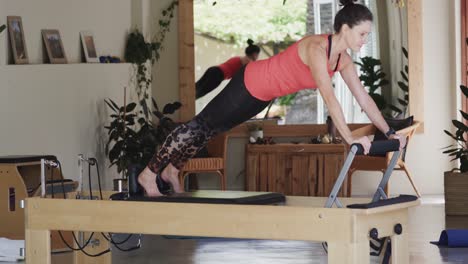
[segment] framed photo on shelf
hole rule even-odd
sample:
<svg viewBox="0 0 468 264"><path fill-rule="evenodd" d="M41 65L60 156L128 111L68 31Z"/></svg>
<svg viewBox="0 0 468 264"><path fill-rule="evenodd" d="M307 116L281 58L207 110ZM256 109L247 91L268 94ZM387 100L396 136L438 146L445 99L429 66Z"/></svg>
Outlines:
<svg viewBox="0 0 468 264"><path fill-rule="evenodd" d="M29 63L28 59L28 55L25 40L23 26L21 17L17 16L7 16L7 22L8 28L11 47L13 58L14 64L27 64Z"/></svg>
<svg viewBox="0 0 468 264"><path fill-rule="evenodd" d="M99 62L99 58L96 49L93 33L89 31L81 31L80 33L82 45L86 61L86 62L90 63L95 62Z"/></svg>
<svg viewBox="0 0 468 264"><path fill-rule="evenodd" d="M66 56L61 37L59 31L54 29L43 29L42 32L43 39L45 47L47 52L48 58L50 63L54 64L58 64L62 63L66 64L67 62Z"/></svg>

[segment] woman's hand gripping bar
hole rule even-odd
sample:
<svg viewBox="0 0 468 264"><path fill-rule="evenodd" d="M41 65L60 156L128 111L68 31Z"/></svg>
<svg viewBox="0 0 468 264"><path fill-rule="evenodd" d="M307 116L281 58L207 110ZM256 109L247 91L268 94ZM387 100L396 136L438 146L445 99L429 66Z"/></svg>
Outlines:
<svg viewBox="0 0 468 264"><path fill-rule="evenodd" d="M368 155L373 156L381 156L386 154L386 153L395 151L399 150L399 148L400 144L398 139L393 139L389 140L374 141L371 143L371 147ZM363 155L364 151L364 149L361 144L355 143L351 145L351 150L353 146L357 147L356 155Z"/></svg>

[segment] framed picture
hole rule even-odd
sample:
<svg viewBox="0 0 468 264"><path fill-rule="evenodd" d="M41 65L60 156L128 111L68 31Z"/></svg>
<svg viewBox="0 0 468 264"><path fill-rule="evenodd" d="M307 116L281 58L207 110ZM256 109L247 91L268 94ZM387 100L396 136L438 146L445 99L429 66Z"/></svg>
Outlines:
<svg viewBox="0 0 468 264"><path fill-rule="evenodd" d="M99 62L98 54L97 53L94 38L93 33L89 31L82 31L80 32L81 40L86 61L87 62Z"/></svg>
<svg viewBox="0 0 468 264"><path fill-rule="evenodd" d="M8 28L10 41L12 50L13 60L15 64L28 64L28 57L23 28L21 17L17 16L8 16L7 19Z"/></svg>
<svg viewBox="0 0 468 264"><path fill-rule="evenodd" d="M42 32L43 39L49 60L51 64L67 63L65 52L60 34L58 30L48 29L43 29Z"/></svg>

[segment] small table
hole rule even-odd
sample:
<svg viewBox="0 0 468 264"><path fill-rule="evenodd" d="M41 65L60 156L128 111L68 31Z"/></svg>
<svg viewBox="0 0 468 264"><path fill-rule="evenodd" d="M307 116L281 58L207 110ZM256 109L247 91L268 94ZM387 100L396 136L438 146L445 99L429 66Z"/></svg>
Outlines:
<svg viewBox="0 0 468 264"><path fill-rule="evenodd" d="M344 162L347 147L343 144L276 144L266 145L248 144L246 148L246 187L247 191L260 191L279 192L287 195L310 196L328 196L331 190ZM341 196L346 196L347 192L345 183L339 194Z"/></svg>

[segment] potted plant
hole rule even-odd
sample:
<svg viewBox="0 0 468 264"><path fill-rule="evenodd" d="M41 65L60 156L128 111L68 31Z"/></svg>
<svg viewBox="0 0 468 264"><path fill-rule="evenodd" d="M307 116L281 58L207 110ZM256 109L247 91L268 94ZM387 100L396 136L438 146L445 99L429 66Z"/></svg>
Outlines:
<svg viewBox="0 0 468 264"><path fill-rule="evenodd" d="M162 18L158 20L159 30L151 42L147 42L142 33L136 30L129 33L125 49L125 60L130 63L134 64L136 76L136 90L138 97L139 112L137 109L137 103L131 103L120 107L113 101L109 99L105 101L106 103L113 112L111 115L112 120L109 126L105 126L109 131L109 140L106 146L106 152L111 162L111 166L116 165L118 172L124 176L123 178L114 180L114 189L124 189L127 184L126 180L130 174L134 175L139 173L151 158L155 150L162 142L175 125L173 121L164 115L170 114L177 110L182 105L178 102L172 103L165 106L162 112L159 110L155 100L150 97L150 88L152 83L151 67L160 57L165 37L170 28L171 21L174 16L175 9L178 4L178 0L173 0L166 9L162 10ZM152 99L154 111L150 107L150 98ZM156 117L157 123L151 121L152 117ZM115 188L119 185L124 188Z"/></svg>
<svg viewBox="0 0 468 264"><path fill-rule="evenodd" d="M446 215L468 215L468 158L467 137L468 128L464 123L457 120L452 120L452 124L455 126L456 130L454 134L446 130L443 131L456 141L456 145L451 145L445 148L446 149L443 153L448 155L454 158L450 161L458 160L460 165L458 167L444 173L445 201L445 209ZM460 88L465 97L468 97L468 88L462 84ZM465 122L468 120L468 114L460 110L462 117Z"/></svg>
<svg viewBox="0 0 468 264"><path fill-rule="evenodd" d="M404 69L400 71L401 79L401 80L397 82L398 86L403 94L403 98L398 98L397 100L400 105L400 107L397 106L392 104L389 104L389 108L396 113L393 114L396 118L402 118L406 117L408 112L409 98L409 69L407 64L408 60L408 52L405 47L402 47L402 52L405 58L406 64L404 65Z"/></svg>
<svg viewBox="0 0 468 264"><path fill-rule="evenodd" d="M379 110L383 110L388 107L385 98L380 94L376 92L380 88L382 94L383 87L389 85L389 80L385 79L386 75L382 69L382 64L380 60L367 56L361 58L361 62L354 62L360 66L361 74L359 77L365 87L367 88L369 96L373 99Z"/></svg>
<svg viewBox="0 0 468 264"><path fill-rule="evenodd" d="M127 179L130 173L139 174L139 171L144 168L151 158L156 150L164 141L167 136L177 125L173 120L165 115L172 114L182 106L179 102L169 103L161 111L153 97L152 102L153 106L150 112L152 116L147 119L142 110L138 111L136 103L132 102L124 106L118 106L113 100L109 99L105 100L106 104L111 110L111 121L109 125L104 127L108 130L109 139L106 145L106 153L111 163L110 167L117 166L117 171L123 175L122 179L116 179L114 182L114 190L118 183L123 181L124 187ZM156 121L152 120L153 116Z"/></svg>

